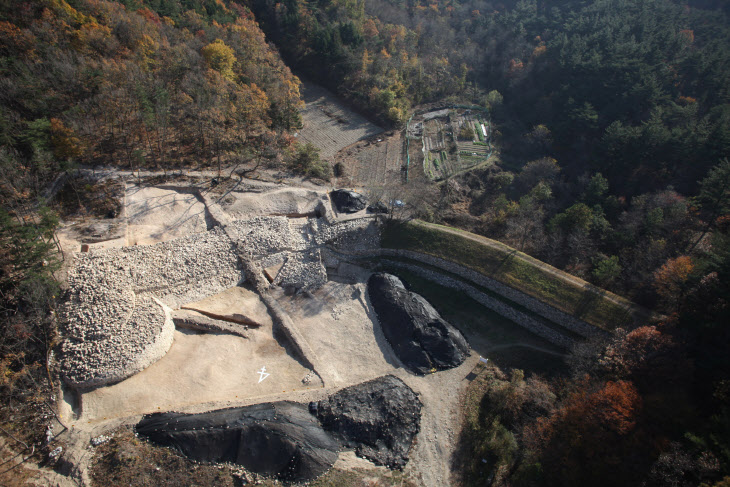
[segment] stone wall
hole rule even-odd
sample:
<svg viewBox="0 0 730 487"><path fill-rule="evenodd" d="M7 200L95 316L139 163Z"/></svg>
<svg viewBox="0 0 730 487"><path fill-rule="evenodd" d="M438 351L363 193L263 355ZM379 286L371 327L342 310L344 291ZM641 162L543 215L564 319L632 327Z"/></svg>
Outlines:
<svg viewBox="0 0 730 487"><path fill-rule="evenodd" d="M461 277L500 295L561 326L572 332L587 338L604 332L600 329L536 299L520 291L503 284L482 274L455 263L428 255L406 250L397 249L379 249L380 256L391 256L405 258L420 262L443 270Z"/></svg>
<svg viewBox="0 0 730 487"><path fill-rule="evenodd" d="M498 299L484 293L462 281L455 279L421 266L393 260L383 259L383 262L391 266L403 268L420 276L446 287L460 291L464 293L477 302L516 323L524 328L556 345L569 349L573 343L573 339L535 319L527 314Z"/></svg>
<svg viewBox="0 0 730 487"><path fill-rule="evenodd" d="M370 249L351 251L346 251L341 248L329 250L335 254L330 258L336 258L336 254L340 254L339 258L383 257L404 258L442 270L486 289L526 309L551 323L550 326L509 304L480 291L474 287L463 281L418 265L392 260L386 260L389 264L406 268L415 273L447 287L463 291L478 302L553 343L566 347L572 344L576 335L585 338L607 334L607 332L538 300L533 297L456 263L413 251L398 249ZM566 329L561 333L560 328Z"/></svg>

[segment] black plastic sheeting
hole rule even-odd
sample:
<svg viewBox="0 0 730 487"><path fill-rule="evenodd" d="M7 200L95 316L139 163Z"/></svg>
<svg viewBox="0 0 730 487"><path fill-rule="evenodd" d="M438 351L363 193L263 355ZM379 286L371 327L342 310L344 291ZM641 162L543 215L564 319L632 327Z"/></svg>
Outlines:
<svg viewBox="0 0 730 487"><path fill-rule="evenodd" d="M375 273L368 279L368 292L375 311L378 316L384 335L398 357L409 370L416 374L424 375L434 371L452 368L461 364L469 354L468 343L458 330L443 319L435 309L421 296L407 290L398 277L384 273Z"/></svg>
<svg viewBox="0 0 730 487"><path fill-rule="evenodd" d="M420 416L422 405L415 392L399 379L393 376L386 376L371 381L343 389L325 400L310 405L310 409L316 413L325 429L333 432L346 447L355 449L357 455L366 458L379 465L384 465L390 468L402 469L408 461L408 454L412 444L420 428Z"/></svg>
<svg viewBox="0 0 730 487"><path fill-rule="evenodd" d="M205 462L238 464L253 472L287 481L306 481L316 478L331 468L338 456L338 444L320 425L304 405L291 402L274 402L188 415L179 413L157 413L144 417L136 427L137 433L161 445L174 448L193 460Z"/></svg>
<svg viewBox="0 0 730 487"><path fill-rule="evenodd" d="M343 213L353 213L365 209L367 205L367 199L362 195L353 191L342 189L331 191L330 196L338 212Z"/></svg>

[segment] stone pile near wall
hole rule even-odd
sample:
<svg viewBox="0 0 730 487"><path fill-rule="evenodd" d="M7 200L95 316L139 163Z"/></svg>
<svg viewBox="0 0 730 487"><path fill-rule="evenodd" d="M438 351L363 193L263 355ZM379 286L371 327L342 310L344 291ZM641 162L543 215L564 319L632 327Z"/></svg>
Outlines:
<svg viewBox="0 0 730 487"><path fill-rule="evenodd" d="M388 264L401 267L446 287L462 291L481 304L536 334L559 346L568 347L573 344L575 337L587 338L599 335L605 335L607 332L538 300L535 298L461 265L426 254L400 249L385 249L381 248L349 251L341 248L334 252L331 248L329 259L339 259L370 257L378 257L385 258ZM455 279L437 271L416 264L387 259L388 257L408 259L446 272L464 279ZM506 299L501 300L478 290L464 281L470 282ZM524 308L537 315L537 319L509 304L509 301Z"/></svg>

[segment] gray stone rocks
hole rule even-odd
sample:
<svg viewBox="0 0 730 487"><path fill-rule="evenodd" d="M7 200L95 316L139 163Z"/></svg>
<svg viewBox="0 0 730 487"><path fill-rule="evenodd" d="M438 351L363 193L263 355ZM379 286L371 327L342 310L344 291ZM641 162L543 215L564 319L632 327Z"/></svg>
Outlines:
<svg viewBox="0 0 730 487"><path fill-rule="evenodd" d="M90 388L118 381L141 371L164 356L172 345L174 328L170 309L155 298L144 296L135 297L134 308L126 319L115 319L102 326L96 326L80 334L77 326L75 336L71 336L61 345L61 371L66 382L81 388ZM87 310L98 311L90 306Z"/></svg>
<svg viewBox="0 0 730 487"><path fill-rule="evenodd" d="M174 324L168 319L169 309L219 293L240 283L245 277L241 258L269 265L284 263L273 284L299 291L313 290L326 282L327 274L321 258L320 247L327 245L363 245L370 248L377 240L377 229L368 221L355 220L331 225L324 219L289 218L279 217L258 217L234 222L220 228L153 245L94 250L76 255L75 266L70 270L68 299L62 312L61 331L66 341L62 344L60 357L62 374L68 384L80 388L94 387L120 381L138 372L163 356L171 346Z"/></svg>
<svg viewBox="0 0 730 487"><path fill-rule="evenodd" d="M66 339L61 346L60 361L61 373L67 383L78 388L90 388L117 382L137 373L164 356L172 344L174 329L170 308L195 299L217 293L241 281L242 273L231 239L220 229L154 245L95 250L87 253L77 254L74 268L70 269L68 298L62 310L60 330Z"/></svg>

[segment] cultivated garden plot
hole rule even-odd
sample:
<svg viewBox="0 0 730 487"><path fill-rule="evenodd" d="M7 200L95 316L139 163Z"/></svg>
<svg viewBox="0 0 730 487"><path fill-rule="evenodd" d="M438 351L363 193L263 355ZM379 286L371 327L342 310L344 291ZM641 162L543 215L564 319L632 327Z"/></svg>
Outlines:
<svg viewBox="0 0 730 487"><path fill-rule="evenodd" d="M412 155L414 149L423 151L423 171L431 180L442 180L481 164L487 162L492 153L489 122L484 113L467 109L446 109L414 116L407 129Z"/></svg>
<svg viewBox="0 0 730 487"><path fill-rule="evenodd" d="M383 129L373 124L361 116L347 109L330 92L319 86L308 83L303 83L301 93L306 105L302 111L303 127L298 136L299 140L305 143L311 143L320 149L320 157L324 159L331 159L340 150L362 139L381 133Z"/></svg>

